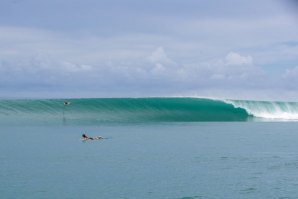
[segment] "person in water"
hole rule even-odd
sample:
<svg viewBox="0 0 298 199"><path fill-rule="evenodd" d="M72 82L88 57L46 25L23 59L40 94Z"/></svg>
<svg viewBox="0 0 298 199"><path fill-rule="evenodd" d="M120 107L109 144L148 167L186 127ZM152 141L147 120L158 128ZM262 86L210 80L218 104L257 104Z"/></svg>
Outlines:
<svg viewBox="0 0 298 199"><path fill-rule="evenodd" d="M94 138L90 137L88 137L84 132L82 135L82 138L80 139L85 140L97 140L103 138L99 136Z"/></svg>
<svg viewBox="0 0 298 199"><path fill-rule="evenodd" d="M93 140L93 138L92 137L88 137L85 133L83 134L82 135L82 140Z"/></svg>
<svg viewBox="0 0 298 199"><path fill-rule="evenodd" d="M65 101L64 103L65 107L66 105L70 105L72 103L69 101Z"/></svg>

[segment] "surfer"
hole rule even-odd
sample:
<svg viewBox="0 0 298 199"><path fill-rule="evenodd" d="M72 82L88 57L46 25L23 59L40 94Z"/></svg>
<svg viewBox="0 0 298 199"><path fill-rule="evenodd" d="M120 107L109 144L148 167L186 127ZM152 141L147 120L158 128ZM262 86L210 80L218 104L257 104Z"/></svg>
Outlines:
<svg viewBox="0 0 298 199"><path fill-rule="evenodd" d="M84 140L88 140L89 138L86 134L82 134L82 138L80 139Z"/></svg>
<svg viewBox="0 0 298 199"><path fill-rule="evenodd" d="M65 107L66 105L70 105L72 103L69 101L65 101L64 103Z"/></svg>
<svg viewBox="0 0 298 199"><path fill-rule="evenodd" d="M98 136L94 138L90 137L88 137L84 132L82 135L82 138L80 139L85 140L98 140L103 138L99 136Z"/></svg>

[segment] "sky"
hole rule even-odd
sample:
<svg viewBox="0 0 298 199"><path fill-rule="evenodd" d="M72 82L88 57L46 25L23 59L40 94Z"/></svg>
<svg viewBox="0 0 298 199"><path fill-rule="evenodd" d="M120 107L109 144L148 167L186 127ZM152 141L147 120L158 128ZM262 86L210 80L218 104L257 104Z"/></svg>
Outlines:
<svg viewBox="0 0 298 199"><path fill-rule="evenodd" d="M298 13L298 3L294 0L185 0L153 0L147 1L131 0L0 0L0 98L64 98L115 97L161 97L170 96L205 97L233 99L276 100L298 101Z"/></svg>

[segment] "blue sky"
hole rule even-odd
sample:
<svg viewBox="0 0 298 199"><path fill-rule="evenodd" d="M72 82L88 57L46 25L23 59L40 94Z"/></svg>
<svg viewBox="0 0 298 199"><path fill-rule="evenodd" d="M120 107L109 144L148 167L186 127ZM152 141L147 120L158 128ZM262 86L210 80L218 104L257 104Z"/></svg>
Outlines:
<svg viewBox="0 0 298 199"><path fill-rule="evenodd" d="M156 96L187 96L244 99L283 100L298 101L298 28L297 3L289 0L242 0L225 0L221 1L209 0L152 0L148 1L126 0L14 0L1 0L0 5L0 97L66 98L71 97L133 97Z"/></svg>

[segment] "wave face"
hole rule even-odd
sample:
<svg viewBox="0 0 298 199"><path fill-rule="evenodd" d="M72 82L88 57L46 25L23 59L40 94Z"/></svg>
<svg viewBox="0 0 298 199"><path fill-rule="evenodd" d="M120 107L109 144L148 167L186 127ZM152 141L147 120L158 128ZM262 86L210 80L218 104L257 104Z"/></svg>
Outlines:
<svg viewBox="0 0 298 199"><path fill-rule="evenodd" d="M99 99L72 99L66 100L72 103L68 105L64 105L64 100L0 100L0 123L19 124L27 124L31 123L36 124L90 124L117 123L160 122L190 122L213 121L254 121L259 119L298 120L298 103L274 102L249 101L241 100L226 100L226 101L207 99L195 98L101 98Z"/></svg>

